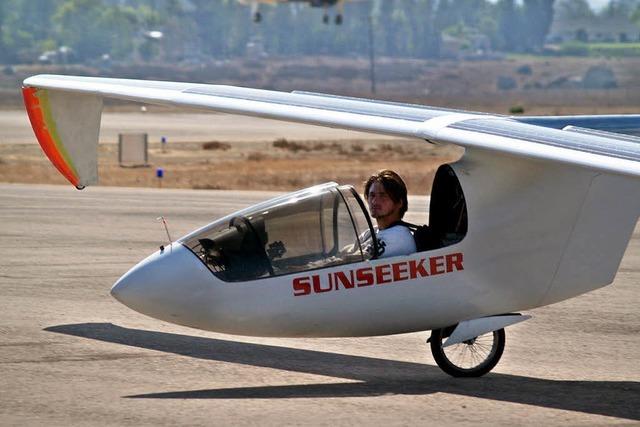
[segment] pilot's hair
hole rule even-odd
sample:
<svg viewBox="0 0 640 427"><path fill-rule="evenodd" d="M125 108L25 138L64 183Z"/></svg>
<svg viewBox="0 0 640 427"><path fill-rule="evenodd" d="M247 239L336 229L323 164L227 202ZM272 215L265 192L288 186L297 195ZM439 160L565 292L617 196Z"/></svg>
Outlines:
<svg viewBox="0 0 640 427"><path fill-rule="evenodd" d="M402 218L408 209L407 188L405 183L401 177L395 172L391 170L381 170L375 174L371 175L364 184L364 192L365 198L368 198L369 191L374 182L380 182L389 196L395 203L399 202L403 203L400 210L400 217Z"/></svg>

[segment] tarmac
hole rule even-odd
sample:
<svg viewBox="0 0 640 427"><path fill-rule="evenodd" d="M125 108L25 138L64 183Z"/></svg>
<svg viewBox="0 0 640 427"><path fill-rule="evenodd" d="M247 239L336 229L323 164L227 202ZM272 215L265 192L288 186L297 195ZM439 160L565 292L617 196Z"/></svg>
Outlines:
<svg viewBox="0 0 640 427"><path fill-rule="evenodd" d="M640 424L640 227L636 229L613 285L567 301L530 311L532 320L508 328L505 354L493 372L479 379L453 379L436 367L425 342L428 332L369 338L337 339L265 339L215 334L177 326L143 316L118 303L109 294L110 286L130 267L168 241L157 216L164 215L175 238L235 210L271 197L274 193L94 187L78 191L69 186L0 184L0 425L330 425L612 425ZM426 210L427 198L412 197L409 221L419 221Z"/></svg>
<svg viewBox="0 0 640 427"><path fill-rule="evenodd" d="M163 112L122 112L104 111L101 118L100 143L117 143L119 134L138 133L147 133L149 142L159 142L164 137L169 145L175 142L201 142L214 141L237 142L272 141L282 137L291 140L330 140L335 141L359 139L374 140L399 140L395 137L295 123L284 124L280 121L219 113L181 113L168 109ZM21 109L0 111L0 144L31 144L36 142L26 112Z"/></svg>

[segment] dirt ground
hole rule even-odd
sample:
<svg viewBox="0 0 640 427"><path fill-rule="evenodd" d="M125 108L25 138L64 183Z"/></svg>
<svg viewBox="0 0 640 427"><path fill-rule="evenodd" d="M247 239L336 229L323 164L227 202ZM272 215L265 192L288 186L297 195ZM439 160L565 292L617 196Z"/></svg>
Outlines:
<svg viewBox="0 0 640 427"><path fill-rule="evenodd" d="M232 148L211 150L203 149L203 144L195 143L173 144L172 148L163 152L158 144L153 144L149 151L149 167L119 167L117 145L100 145L99 171L101 184L109 186L214 189L292 190L329 181L359 185L374 171L386 168L394 169L407 178L407 185L417 193L424 193L431 182L438 164L458 158L457 150L452 148L433 148L424 143L391 142L384 144L377 144L366 141L357 140L353 141L328 142L318 141L291 142L304 147L304 151L293 151L289 148L274 148L273 142L257 143L235 143ZM0 146L0 181L7 182L68 184L63 177L53 168L39 151L38 147L19 145L9 146ZM157 168L164 169L164 177L161 183L156 177Z"/></svg>

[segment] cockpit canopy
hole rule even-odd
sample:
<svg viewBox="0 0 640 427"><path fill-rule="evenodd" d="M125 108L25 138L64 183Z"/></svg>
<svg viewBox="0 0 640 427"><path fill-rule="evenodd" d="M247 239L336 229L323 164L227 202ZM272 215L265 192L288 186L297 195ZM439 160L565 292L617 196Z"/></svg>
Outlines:
<svg viewBox="0 0 640 427"><path fill-rule="evenodd" d="M193 251L212 272L222 280L232 282L247 281L374 259L378 251L378 244L370 218L362 201L352 186L340 186L336 183L326 183L275 198L223 218L182 238L178 241ZM468 225L466 201L459 181L453 168L443 164L437 171L431 193L429 226L413 227L414 237L419 251L434 250L460 242L466 236Z"/></svg>
<svg viewBox="0 0 640 427"><path fill-rule="evenodd" d="M376 250L375 233L363 203L352 186L340 186L335 183L327 183L270 200L219 220L183 238L179 241L192 250L216 276L225 281L246 281L362 261L371 258Z"/></svg>

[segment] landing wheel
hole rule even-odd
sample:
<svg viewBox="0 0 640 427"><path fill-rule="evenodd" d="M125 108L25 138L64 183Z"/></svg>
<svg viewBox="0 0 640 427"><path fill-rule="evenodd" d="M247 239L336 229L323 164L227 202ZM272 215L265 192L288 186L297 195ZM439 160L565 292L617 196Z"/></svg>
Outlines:
<svg viewBox="0 0 640 427"><path fill-rule="evenodd" d="M441 346L446 339L443 335L442 329L433 330L430 340L430 345L432 354L437 364L443 371L452 376L457 377L478 377L487 373L493 369L499 361L503 353L505 342L505 333L503 329L487 333L463 342L446 347Z"/></svg>

